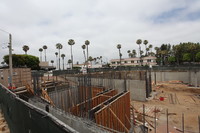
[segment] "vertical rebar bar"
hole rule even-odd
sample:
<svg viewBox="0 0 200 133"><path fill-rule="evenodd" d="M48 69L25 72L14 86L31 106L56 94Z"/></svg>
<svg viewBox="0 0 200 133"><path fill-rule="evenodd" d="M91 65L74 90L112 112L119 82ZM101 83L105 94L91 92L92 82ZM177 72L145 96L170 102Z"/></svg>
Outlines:
<svg viewBox="0 0 200 133"><path fill-rule="evenodd" d="M184 114L182 112L182 132L184 133Z"/></svg>
<svg viewBox="0 0 200 133"><path fill-rule="evenodd" d="M199 132L200 133L200 116L198 116L198 120Z"/></svg>
<svg viewBox="0 0 200 133"><path fill-rule="evenodd" d="M156 133L156 115L157 111L156 113L156 108L155 106L154 115L155 119L154 120L155 126L154 124L155 128L155 133Z"/></svg>
<svg viewBox="0 0 200 133"><path fill-rule="evenodd" d="M167 123L167 133L169 133L169 129L168 122L168 108L166 111Z"/></svg>
<svg viewBox="0 0 200 133"><path fill-rule="evenodd" d="M145 131L145 105L143 103L143 121L144 133Z"/></svg>

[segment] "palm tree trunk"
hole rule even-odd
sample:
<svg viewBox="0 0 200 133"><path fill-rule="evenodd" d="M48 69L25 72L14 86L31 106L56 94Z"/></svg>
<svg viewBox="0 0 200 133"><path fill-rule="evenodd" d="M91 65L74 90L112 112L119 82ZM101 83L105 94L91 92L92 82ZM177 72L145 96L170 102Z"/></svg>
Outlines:
<svg viewBox="0 0 200 133"><path fill-rule="evenodd" d="M57 55L56 56L56 68L58 68L58 64Z"/></svg>
<svg viewBox="0 0 200 133"><path fill-rule="evenodd" d="M88 52L88 45L86 45L87 51L87 69L88 67L88 57L89 53Z"/></svg>
<svg viewBox="0 0 200 133"><path fill-rule="evenodd" d="M73 61L72 48L72 44L71 46L71 54L72 66L72 70L73 68Z"/></svg>
<svg viewBox="0 0 200 133"><path fill-rule="evenodd" d="M139 44L139 54L140 60L140 64L142 67L141 56L141 46Z"/></svg>
<svg viewBox="0 0 200 133"><path fill-rule="evenodd" d="M84 65L86 63L86 59L85 50L83 50L83 52L85 61Z"/></svg>
<svg viewBox="0 0 200 133"><path fill-rule="evenodd" d="M59 51L59 71L61 69L60 66L60 48Z"/></svg>
<svg viewBox="0 0 200 133"><path fill-rule="evenodd" d="M42 51L40 54L40 60L42 63Z"/></svg>
<svg viewBox="0 0 200 133"><path fill-rule="evenodd" d="M63 59L63 71L64 69L64 57Z"/></svg>
<svg viewBox="0 0 200 133"><path fill-rule="evenodd" d="M121 53L119 48L119 52L120 62L120 67L121 65Z"/></svg>
<svg viewBox="0 0 200 133"><path fill-rule="evenodd" d="M45 63L46 61L46 48L45 50Z"/></svg>
<svg viewBox="0 0 200 133"><path fill-rule="evenodd" d="M52 65L53 67L53 62Z"/></svg>
<svg viewBox="0 0 200 133"><path fill-rule="evenodd" d="M146 48L147 49L147 45L145 45L145 50ZM147 50L146 49L146 53L145 55L147 56Z"/></svg>

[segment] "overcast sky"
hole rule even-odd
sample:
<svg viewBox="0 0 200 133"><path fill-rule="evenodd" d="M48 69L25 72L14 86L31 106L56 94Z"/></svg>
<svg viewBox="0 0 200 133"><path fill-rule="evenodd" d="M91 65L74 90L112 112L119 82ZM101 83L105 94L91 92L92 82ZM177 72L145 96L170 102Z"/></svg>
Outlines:
<svg viewBox="0 0 200 133"><path fill-rule="evenodd" d="M55 45L56 43L60 43L64 46L60 53L66 54L66 60L70 59L70 48L67 42L70 38L75 40L75 45L73 46L74 62L83 62L83 52L81 48L86 39L90 41L89 49L89 53L92 57L103 56L103 61L108 61L113 58L118 58L118 51L116 47L117 44L121 44L123 58L128 57L127 50L139 49L136 43L136 39L148 40L154 47L159 46L164 43L177 44L181 42L200 42L200 0L0 0L0 28L12 34L13 40L13 53L18 54L24 54L22 47L24 45L28 45L30 49L27 54L38 56L40 55L38 49L44 45L48 45L47 54L47 60L55 60L55 52L57 52ZM8 34L0 30L0 62L3 61L2 57L6 54L8 54L8 49L4 48L8 42Z"/></svg>

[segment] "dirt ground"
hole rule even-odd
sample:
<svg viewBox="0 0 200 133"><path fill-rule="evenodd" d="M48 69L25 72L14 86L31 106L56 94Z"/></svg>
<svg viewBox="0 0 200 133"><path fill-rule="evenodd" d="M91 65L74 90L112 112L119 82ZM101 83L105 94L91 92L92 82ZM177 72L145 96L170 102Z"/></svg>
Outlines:
<svg viewBox="0 0 200 133"><path fill-rule="evenodd" d="M1 111L0 109L0 133L10 133L8 126Z"/></svg>
<svg viewBox="0 0 200 133"><path fill-rule="evenodd" d="M155 120L155 107L157 108L156 113L157 117L156 124L156 129L157 133L161 133L166 132L167 126L167 117L166 112L168 108L168 110L169 132L174 133L180 133L182 130L182 123L183 113L184 115L184 129L185 133L199 133L198 116L200 116L200 88L189 87L188 85L184 84L180 81L170 81L168 82L160 82L156 84L158 85L153 84L153 90L152 97L148 99L149 100L145 102L141 102L133 101L131 103L135 109L135 115L139 121L142 114L143 110L142 106L145 105L145 114L148 115L144 118L148 121L146 121L151 128L153 130L149 132L154 132ZM162 101L160 100L165 99Z"/></svg>

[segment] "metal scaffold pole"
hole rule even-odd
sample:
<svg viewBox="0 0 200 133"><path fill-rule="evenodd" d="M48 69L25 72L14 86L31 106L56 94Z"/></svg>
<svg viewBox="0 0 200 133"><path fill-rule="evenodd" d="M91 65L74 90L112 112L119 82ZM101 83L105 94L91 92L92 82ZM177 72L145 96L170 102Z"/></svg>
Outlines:
<svg viewBox="0 0 200 133"><path fill-rule="evenodd" d="M9 47L8 45L9 51L9 80L10 86L12 89L12 78L13 74L12 61L12 36L13 35L9 34Z"/></svg>

